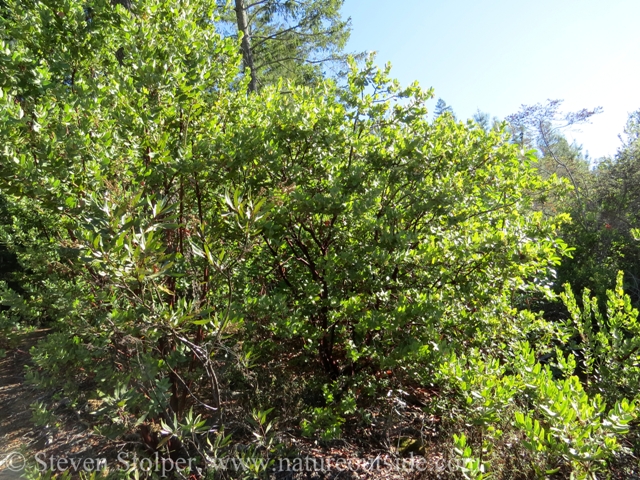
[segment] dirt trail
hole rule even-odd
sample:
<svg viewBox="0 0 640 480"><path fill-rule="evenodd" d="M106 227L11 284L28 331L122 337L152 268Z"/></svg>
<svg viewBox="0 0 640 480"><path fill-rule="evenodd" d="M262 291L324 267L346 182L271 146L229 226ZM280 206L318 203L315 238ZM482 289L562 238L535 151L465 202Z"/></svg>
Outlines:
<svg viewBox="0 0 640 480"><path fill-rule="evenodd" d="M39 435L31 421L31 414L30 405L36 401L39 393L25 384L25 371L24 366L28 364L30 359L29 350L36 342L48 334L46 329L25 334L17 348L12 349L7 352L5 357L0 359L0 459L3 463L0 467L0 479L19 478L19 473L14 473L8 468L10 464L19 465L21 459L17 455L38 448ZM13 459L9 458L13 452Z"/></svg>
<svg viewBox="0 0 640 480"><path fill-rule="evenodd" d="M19 479L22 473L11 470L21 470L23 460L28 465L39 467L34 455L39 454L45 459L65 457L93 457L102 451L104 444L101 438L94 434L75 412L66 408L57 408L65 402L52 402L52 392L43 392L25 383L25 366L30 363L29 349L48 334L49 330L39 330L25 335L21 338L18 347L8 350L6 356L0 359L0 480ZM30 405L38 401L44 401L56 414L55 425L44 427L36 427L31 420L32 414Z"/></svg>

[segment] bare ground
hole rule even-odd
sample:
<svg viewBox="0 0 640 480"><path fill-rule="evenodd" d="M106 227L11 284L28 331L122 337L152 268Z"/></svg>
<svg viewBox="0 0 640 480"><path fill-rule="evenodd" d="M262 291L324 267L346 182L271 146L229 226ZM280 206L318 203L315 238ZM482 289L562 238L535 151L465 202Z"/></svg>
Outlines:
<svg viewBox="0 0 640 480"><path fill-rule="evenodd" d="M71 418L68 412L56 419L55 424L37 427L33 423L31 405L40 401L52 406L52 392L43 392L29 385L25 380L26 367L30 362L29 349L48 334L48 330L38 330L23 335L19 340L18 346L7 351L6 356L0 359L0 480L19 479L23 471L22 465L40 467L36 460L36 455L44 459L55 458L64 456L95 457L104 449L100 438L93 433L84 422Z"/></svg>
<svg viewBox="0 0 640 480"><path fill-rule="evenodd" d="M18 480L24 472L23 466L41 469L41 464L36 462L36 458L49 462L51 458L96 458L113 457L114 445L104 438L94 434L89 425L82 418L79 412L74 412L64 399L57 399L52 391L44 392L30 385L26 380L26 368L31 362L29 351L38 341L46 337L48 330L38 330L22 335L19 339L16 346L8 350L5 357L0 359L0 480ZM363 478L391 479L412 478L438 478L430 475L398 474L383 468L358 473L354 472L335 471L317 475L275 475L276 478L342 478L346 479ZM41 402L56 414L48 426L35 426L33 419L33 405ZM333 453L341 456L345 454L344 448L337 452L311 448L302 448L317 459L329 456Z"/></svg>

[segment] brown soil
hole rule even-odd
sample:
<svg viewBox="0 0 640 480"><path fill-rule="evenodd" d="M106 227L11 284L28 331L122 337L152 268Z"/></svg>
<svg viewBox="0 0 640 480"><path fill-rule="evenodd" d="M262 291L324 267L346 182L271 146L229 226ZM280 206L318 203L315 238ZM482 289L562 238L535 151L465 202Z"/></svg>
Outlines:
<svg viewBox="0 0 640 480"><path fill-rule="evenodd" d="M30 385L25 379L26 367L31 361L29 351L38 341L46 337L48 330L40 330L22 335L16 347L8 350L5 357L0 359L0 480L18 480L24 471L21 467L23 460L28 467L44 470L36 458L49 463L51 459L72 458L114 458L114 452L125 446L128 442L117 445L94 433L79 411L74 410L67 399L57 397L55 391L41 391ZM427 455L430 460L428 472L398 472L384 466L384 462L392 460L386 455L379 456L380 467L356 472L333 470L322 473L287 473L275 474L270 478L287 479L357 479L398 480L442 478L433 461L443 457L441 452L431 451ZM319 448L311 444L304 446L302 441L298 446L305 455L319 460L325 458L359 458L359 448L346 442L341 448ZM32 405L41 401L53 415L50 425L36 426L32 419ZM371 454L371 461L377 455Z"/></svg>
<svg viewBox="0 0 640 480"><path fill-rule="evenodd" d="M18 346L7 351L5 357L0 359L0 480L16 479L21 477L23 460L27 466L40 468L40 464L36 461L36 455L48 462L50 458L71 457L97 457L102 450L100 437L94 435L87 425L78 418L74 419L64 401L56 402L52 399L55 392L44 392L29 385L25 380L25 366L29 365L31 359L29 353L30 348L47 335L48 330L38 330L23 335L18 342ZM31 405L37 402L43 402L48 406L59 407L63 412L55 418L52 425L36 427L33 422Z"/></svg>

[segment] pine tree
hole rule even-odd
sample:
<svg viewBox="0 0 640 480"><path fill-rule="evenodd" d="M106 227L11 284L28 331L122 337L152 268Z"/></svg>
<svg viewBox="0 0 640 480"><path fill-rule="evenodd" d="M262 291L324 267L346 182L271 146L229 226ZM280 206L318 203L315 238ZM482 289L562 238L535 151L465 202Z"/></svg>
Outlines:
<svg viewBox="0 0 640 480"><path fill-rule="evenodd" d="M235 0L232 6L228 3L221 7L223 23L231 36L242 34L243 67L251 72L249 91L255 91L261 86L273 83L281 76L303 84L313 84L326 73L323 68L335 69L345 65L347 56L343 51L350 34L350 19L343 20L339 12L345 0L258 0L251 3L247 0Z"/></svg>
<svg viewBox="0 0 640 480"><path fill-rule="evenodd" d="M434 118L437 118L446 112L448 112L455 116L453 113L453 110L451 106L447 105L447 103L441 98L439 98L436 104L434 111Z"/></svg>

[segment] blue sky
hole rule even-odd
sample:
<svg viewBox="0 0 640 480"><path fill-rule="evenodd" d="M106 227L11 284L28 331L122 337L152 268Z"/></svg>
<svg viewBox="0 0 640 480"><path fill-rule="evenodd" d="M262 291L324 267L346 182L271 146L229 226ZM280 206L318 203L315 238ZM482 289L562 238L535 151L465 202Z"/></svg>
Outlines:
<svg viewBox="0 0 640 480"><path fill-rule="evenodd" d="M351 17L353 28L348 51L378 51L377 62L382 65L390 60L393 66L392 75L406 85L417 79L423 87L434 87L436 100L439 96L452 106L458 118L469 118L478 108L500 118L518 110L521 104L532 104L551 99L564 99L563 111L601 106L605 111L577 131L565 133L584 147L592 158L615 154L628 114L640 108L640 0L376 0L345 0L344 17Z"/></svg>

